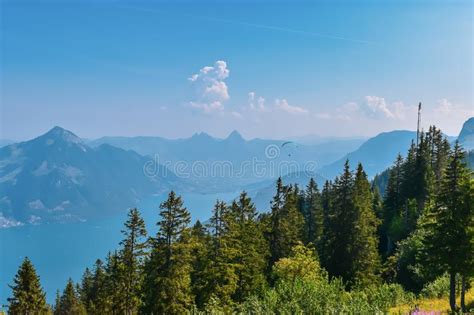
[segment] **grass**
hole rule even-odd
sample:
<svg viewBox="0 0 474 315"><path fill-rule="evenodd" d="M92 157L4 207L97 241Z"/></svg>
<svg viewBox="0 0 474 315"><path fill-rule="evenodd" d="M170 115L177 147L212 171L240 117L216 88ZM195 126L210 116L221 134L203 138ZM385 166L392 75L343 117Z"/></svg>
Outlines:
<svg viewBox="0 0 474 315"><path fill-rule="evenodd" d="M427 312L427 314L448 314L450 311L449 300L447 296L446 298L434 299L418 299L413 302L414 303L401 305L390 309L390 314L408 314L415 309L415 307L417 304L420 311ZM465 295L468 312L474 313L474 289L470 289ZM458 296L457 301L457 305L460 306L460 299Z"/></svg>

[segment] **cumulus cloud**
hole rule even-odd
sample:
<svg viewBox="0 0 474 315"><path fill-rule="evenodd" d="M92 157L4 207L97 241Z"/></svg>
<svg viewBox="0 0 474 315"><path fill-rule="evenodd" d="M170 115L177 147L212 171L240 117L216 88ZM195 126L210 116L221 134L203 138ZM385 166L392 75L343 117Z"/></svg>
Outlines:
<svg viewBox="0 0 474 315"><path fill-rule="evenodd" d="M248 104L251 110L260 111L266 111L265 103L265 99L262 97L261 96L257 97L255 92L249 92L248 95Z"/></svg>
<svg viewBox="0 0 474 315"><path fill-rule="evenodd" d="M455 115L463 117L468 117L474 115L474 109L472 106L468 107L464 106L460 104L455 104L451 102L444 98L445 99L442 99L438 100L436 107L434 109L434 113L440 115Z"/></svg>
<svg viewBox="0 0 474 315"><path fill-rule="evenodd" d="M305 114L309 111L301 107L295 106L289 104L286 99L276 99L275 102L275 107L280 110L284 111L291 114Z"/></svg>
<svg viewBox="0 0 474 315"><path fill-rule="evenodd" d="M217 101L213 101L215 102L207 102L209 103L203 102L189 102L190 106L196 109L202 110L204 112L209 114L216 111L220 111L224 110L224 106L221 102Z"/></svg>
<svg viewBox="0 0 474 315"><path fill-rule="evenodd" d="M229 76L230 72L225 61L219 60L212 66L206 66L201 68L199 72L192 75L187 79L196 87L197 100L190 102L190 105L195 108L200 109L207 113L210 113L217 110L224 110L224 103L230 98L227 85L225 81Z"/></svg>
<svg viewBox="0 0 474 315"><path fill-rule="evenodd" d="M343 105L338 108L337 111L339 115L344 115L344 116L357 114L357 113L368 118L377 119L385 119L401 120L405 118L407 112L411 111L415 107L411 106L407 106L402 102L398 101L390 103L385 100L385 98L373 95L365 96L363 101L359 103L355 102L350 102Z"/></svg>
<svg viewBox="0 0 474 315"><path fill-rule="evenodd" d="M412 113L416 108L416 106L407 106L402 102L398 101L390 103L385 100L385 98L377 96L365 96L363 100L359 102L349 102L343 105L337 107L334 111L330 112L316 113L315 117L320 119L329 120L343 120L347 121L359 118L377 119L378 120L382 119L395 120L404 120L408 113Z"/></svg>
<svg viewBox="0 0 474 315"><path fill-rule="evenodd" d="M455 108L455 107L451 102L444 98L444 99L439 100L437 103L437 105L434 110L436 114L443 114L441 115L451 114L454 110L458 110L461 108Z"/></svg>
<svg viewBox="0 0 474 315"><path fill-rule="evenodd" d="M389 108L385 100L385 98L376 96L366 96L364 106L359 108L362 110L370 117L377 118L381 116L383 116L387 118L395 118L395 116Z"/></svg>

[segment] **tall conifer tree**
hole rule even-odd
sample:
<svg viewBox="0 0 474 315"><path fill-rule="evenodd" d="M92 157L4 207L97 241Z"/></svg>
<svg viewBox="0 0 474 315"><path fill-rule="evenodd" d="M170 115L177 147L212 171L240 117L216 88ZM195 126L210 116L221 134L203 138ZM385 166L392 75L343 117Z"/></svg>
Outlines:
<svg viewBox="0 0 474 315"><path fill-rule="evenodd" d="M86 310L74 285L73 280L69 279L63 292L63 293L59 298L56 303L54 311L54 315L83 315L87 314Z"/></svg>
<svg viewBox="0 0 474 315"><path fill-rule="evenodd" d="M39 278L31 261L26 257L20 267L14 279L14 283L10 287L12 290L12 297L8 298L9 306L9 313L14 314L46 314L49 312L49 308L46 303L45 294L41 286Z"/></svg>
<svg viewBox="0 0 474 315"><path fill-rule="evenodd" d="M153 246L150 259L146 263L145 270L144 299L143 312L151 314L181 314L186 312L193 301L191 285L191 274L192 260L190 256L192 243L188 226L191 220L189 212L184 206L181 197L176 195L174 191L171 191L167 200L160 205L161 212L160 213L161 219L157 224L159 228L156 238L152 239Z"/></svg>
<svg viewBox="0 0 474 315"><path fill-rule="evenodd" d="M145 223L138 209L134 208L129 211L127 220L125 223L125 229L121 231L125 238L121 242L122 247L120 256L123 266L123 279L125 287L124 297L125 299L125 314L130 315L136 313L140 304L140 293L142 282L142 273L143 261L147 244L145 238L147 235Z"/></svg>
<svg viewBox="0 0 474 315"><path fill-rule="evenodd" d="M474 187L470 172L464 161L464 152L457 141L449 158L445 176L436 199L435 204L428 213L422 224L426 234L423 240L424 249L422 253L425 263L429 264L435 272L447 271L450 277L450 305L452 311L457 311L455 277L457 273L466 276L473 274L474 256L473 222Z"/></svg>

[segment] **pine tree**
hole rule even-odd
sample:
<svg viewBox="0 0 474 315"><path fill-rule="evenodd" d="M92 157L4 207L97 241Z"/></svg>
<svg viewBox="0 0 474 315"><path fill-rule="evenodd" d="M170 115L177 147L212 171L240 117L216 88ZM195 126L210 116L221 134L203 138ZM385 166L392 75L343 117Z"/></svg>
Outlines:
<svg viewBox="0 0 474 315"><path fill-rule="evenodd" d="M433 206L423 222L422 227L426 232L423 242L424 247L422 253L425 263L429 265L435 273L447 271L450 277L450 304L452 312L457 309L455 297L456 296L455 277L457 273L467 276L473 274L474 249L473 232L473 206L474 202L473 193L474 187L469 170L464 162L464 152L457 141L450 155L444 178Z"/></svg>
<svg viewBox="0 0 474 315"><path fill-rule="evenodd" d="M7 299L9 303L9 314L48 314L50 310L46 303L45 294L41 286L39 278L33 265L30 260L26 257L20 267L14 279L14 284L10 286L13 296Z"/></svg>
<svg viewBox="0 0 474 315"><path fill-rule="evenodd" d="M314 246L320 246L321 238L323 234L323 211L321 201L321 195L319 191L316 183L313 178L311 178L304 192L303 197L303 201L301 207L301 211L303 215L305 223L304 233L305 237L304 239L306 244L310 243Z"/></svg>
<svg viewBox="0 0 474 315"><path fill-rule="evenodd" d="M81 281L79 292L79 294L81 301L85 307L88 312L91 313L91 306L90 304L93 298L92 294L93 286L93 275L89 268L86 268L83 274Z"/></svg>
<svg viewBox="0 0 474 315"><path fill-rule="evenodd" d="M106 287L106 280L107 276L102 260L98 259L97 258L94 268L92 279L92 287L90 288L90 292L86 295L87 299L87 302L82 301L85 305L88 314L106 314L109 310L109 305Z"/></svg>
<svg viewBox="0 0 474 315"><path fill-rule="evenodd" d="M229 208L223 201L217 201L213 210L213 212L207 227L212 235L210 243L208 263L205 269L203 278L205 283L203 291L203 304L207 303L212 299L216 304L232 306L233 302L232 298L237 289L238 283L238 277L236 271L238 266L235 263L239 247L235 244L233 227L234 219L230 212Z"/></svg>
<svg viewBox="0 0 474 315"><path fill-rule="evenodd" d="M208 268L209 264L211 264L210 258L212 249L212 241L210 236L204 225L198 220L192 228L191 233L192 242L194 245L192 248L191 256L193 257L191 277L191 282L192 292L195 297L195 305L201 310L209 298L208 281L208 276L206 272Z"/></svg>
<svg viewBox="0 0 474 315"><path fill-rule="evenodd" d="M282 256L281 252L280 243L281 243L280 239L281 237L278 232L279 231L283 215L283 209L285 194L285 188L282 181L281 177L279 177L276 183L276 191L271 203L270 226L270 230L268 235L270 250L269 268Z"/></svg>
<svg viewBox="0 0 474 315"><path fill-rule="evenodd" d="M404 233L400 225L397 224L400 220L403 207L404 207L404 203L402 191L402 186L404 175L404 162L402 156L399 154L393 166L390 170L389 180L385 194L385 198L383 204L384 211L383 212L382 219L383 223L381 228L382 234L382 248L386 257L392 254L394 250L394 244L401 239Z"/></svg>
<svg viewBox="0 0 474 315"><path fill-rule="evenodd" d="M105 270L106 272L105 285L105 289L107 297L107 306L108 310L114 314L125 314L128 310L125 304L129 304L130 302L126 300L128 292L127 291L126 282L127 276L125 266L123 262L123 257L116 251L112 252L114 253L109 253L106 260Z"/></svg>
<svg viewBox="0 0 474 315"><path fill-rule="evenodd" d="M143 258L146 253L145 251L147 244L145 239L147 235L145 223L138 209L134 208L129 211L128 215L128 219L125 224L125 229L121 231L125 238L120 244L122 245L121 255L120 255L124 269L123 272L123 279L125 287L124 297L125 299L125 314L129 315L137 313L138 308L141 302L139 294L142 283L142 276Z"/></svg>
<svg viewBox="0 0 474 315"><path fill-rule="evenodd" d="M350 249L352 267L351 276L353 283L364 287L378 282L377 274L379 270L380 264L377 248L378 248L377 229L380 222L376 217L373 207L373 197L369 182L361 164L359 164L356 172L353 191L354 214L352 226Z"/></svg>
<svg viewBox="0 0 474 315"><path fill-rule="evenodd" d="M416 183L416 164L417 148L414 142L412 141L402 168L403 178L401 185L401 193L403 197L403 201L417 197L413 188Z"/></svg>
<svg viewBox="0 0 474 315"><path fill-rule="evenodd" d="M73 281L69 279L61 297L57 300L54 311L54 315L83 315L87 314L84 305L83 305L79 295L75 288Z"/></svg>
<svg viewBox="0 0 474 315"><path fill-rule="evenodd" d="M416 228L416 221L421 214L422 214L426 204L430 202L430 199L434 190L434 175L431 166L430 146L429 137L422 133L420 137L420 142L416 152L414 179L414 184L411 188L415 195L414 197L417 202L417 211L415 217L407 223L410 228L410 232Z"/></svg>
<svg viewBox="0 0 474 315"><path fill-rule="evenodd" d="M332 193L331 204L327 216L327 228L325 244L325 254L324 265L330 276L337 277L342 277L346 282L351 280L352 273L350 247L352 228L352 223L354 219L354 209L353 198L354 180L353 175L350 169L348 160L344 166L343 174L335 179Z"/></svg>
<svg viewBox="0 0 474 315"><path fill-rule="evenodd" d="M232 298L236 301L242 301L247 297L265 287L266 283L264 272L266 266L267 250L267 244L257 221L257 210L246 192L242 192L238 200L233 202L225 218L227 230L225 236L227 245L230 247L234 255L232 262L236 265L235 273L237 277L237 288Z"/></svg>
<svg viewBox="0 0 474 315"><path fill-rule="evenodd" d="M188 226L190 222L190 215L187 209L183 205L181 197L176 195L175 192L171 191L167 200L160 205L161 212L160 213L161 219L157 224L159 228L156 238L151 240L153 245L151 255L145 266L144 303L142 311L149 314L181 314L186 312L193 301L190 276L192 264L192 260L190 256L192 243Z"/></svg>
<svg viewBox="0 0 474 315"><path fill-rule="evenodd" d="M438 129L434 126L430 126L427 136L428 140L430 144L430 167L434 173L436 183L435 188L439 186L443 177L443 173L447 165L447 162L450 149L450 145L448 140L443 135L440 129Z"/></svg>
<svg viewBox="0 0 474 315"><path fill-rule="evenodd" d="M283 186L280 178L277 182L277 191L272 202L272 209L270 217L271 225L271 229L269 237L271 255L269 265L272 266L274 262L283 257L287 257L290 255L292 247L302 241L304 237L304 218L299 208L300 202L299 190L297 186Z"/></svg>
<svg viewBox="0 0 474 315"><path fill-rule="evenodd" d="M324 267L330 264L331 256L333 254L333 250L332 245L334 241L334 230L332 226L333 215L332 211L333 207L332 205L333 201L333 187L332 182L326 181L323 187L321 194L321 203L323 214L323 230L324 232L321 239L320 249L318 253L321 259L321 263Z"/></svg>

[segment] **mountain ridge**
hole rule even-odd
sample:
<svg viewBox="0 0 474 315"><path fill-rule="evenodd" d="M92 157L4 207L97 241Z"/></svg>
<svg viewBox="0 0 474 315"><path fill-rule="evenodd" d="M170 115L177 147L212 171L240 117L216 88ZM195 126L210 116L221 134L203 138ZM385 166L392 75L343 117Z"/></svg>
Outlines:
<svg viewBox="0 0 474 315"><path fill-rule="evenodd" d="M86 146L81 139L71 132L56 126L46 133L31 140L10 145L0 148L0 190L2 194L0 201L0 218L4 221L31 223L63 221L78 221L119 211L136 205L141 198L178 187L182 189L193 189L192 185L186 182L161 165L152 165L155 169L153 174L145 174L144 167L151 160L131 150L127 151L107 144L94 148Z"/></svg>

